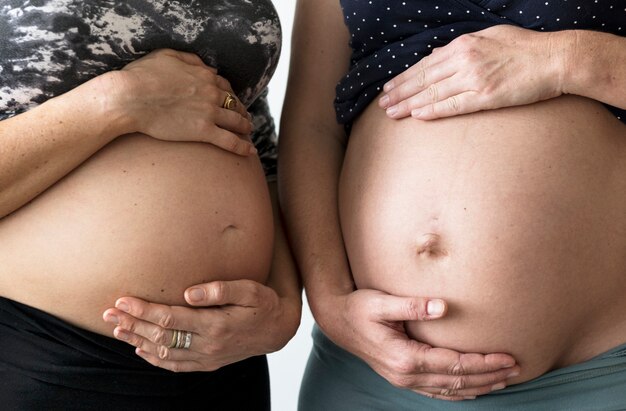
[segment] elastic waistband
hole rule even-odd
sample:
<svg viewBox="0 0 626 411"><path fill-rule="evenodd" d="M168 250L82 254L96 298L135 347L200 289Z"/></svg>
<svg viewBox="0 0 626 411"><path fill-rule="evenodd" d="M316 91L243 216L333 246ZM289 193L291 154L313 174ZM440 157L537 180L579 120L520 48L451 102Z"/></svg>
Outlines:
<svg viewBox="0 0 626 411"><path fill-rule="evenodd" d="M508 387L503 390L495 392L489 395L502 395L517 392L531 391L553 386L581 381L617 373L626 372L626 343L625 343L584 362L551 371L539 377L529 381ZM342 358L349 356L355 357L350 353L335 345L315 324L312 334L315 346L330 355Z"/></svg>
<svg viewBox="0 0 626 411"><path fill-rule="evenodd" d="M164 397L177 396L201 386L210 387L211 381L226 378L231 373L242 372L237 368L245 366L245 361L211 372L174 373L151 365L136 355L132 346L112 338L107 337L79 328L41 310L4 298L0 298L0 366L47 383L73 388L115 394Z"/></svg>

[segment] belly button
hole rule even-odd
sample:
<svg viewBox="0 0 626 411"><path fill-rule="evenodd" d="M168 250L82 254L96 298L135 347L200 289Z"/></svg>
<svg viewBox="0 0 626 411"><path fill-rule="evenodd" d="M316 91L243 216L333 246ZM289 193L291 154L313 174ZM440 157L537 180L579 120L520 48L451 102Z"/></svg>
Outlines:
<svg viewBox="0 0 626 411"><path fill-rule="evenodd" d="M418 256L423 257L434 257L447 256L448 252L443 248L440 235L433 233L425 233L419 238L417 248L417 252Z"/></svg>

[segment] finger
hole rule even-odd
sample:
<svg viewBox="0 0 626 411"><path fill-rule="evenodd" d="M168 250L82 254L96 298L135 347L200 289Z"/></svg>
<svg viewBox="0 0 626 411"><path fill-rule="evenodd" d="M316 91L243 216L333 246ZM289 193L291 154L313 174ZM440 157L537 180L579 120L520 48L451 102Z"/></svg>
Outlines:
<svg viewBox="0 0 626 411"><path fill-rule="evenodd" d="M190 288L185 291L185 298L188 303L195 306L207 306L236 305L248 307L255 307L259 306L262 300L271 296L267 287L257 282L250 280L237 280L233 281L218 281L197 285Z"/></svg>
<svg viewBox="0 0 626 411"><path fill-rule="evenodd" d="M157 345L162 345L167 346L175 343L174 339L175 335L174 330L167 329L150 322L140 320L130 315L115 309L110 309L105 312L105 321L113 323L117 325L116 330L120 329L131 333L138 337L144 338L149 341ZM131 344L136 346L136 344Z"/></svg>
<svg viewBox="0 0 626 411"><path fill-rule="evenodd" d="M482 101L480 98L479 93L472 91L468 91L460 94L454 95L436 103L427 105L421 108L412 110L410 115L414 118L422 120L430 120L475 112L485 108L481 106Z"/></svg>
<svg viewBox="0 0 626 411"><path fill-rule="evenodd" d="M152 303L133 297L122 297L116 301L115 308L136 318L159 326L165 329L175 329L195 332L197 327L201 322L198 316L206 313L198 313L196 309L185 307L164 305Z"/></svg>
<svg viewBox="0 0 626 411"><path fill-rule="evenodd" d="M374 311L374 315L378 321L409 321L413 320L422 321L430 320L440 318L446 314L447 308L446 302L440 299L436 299L417 297L401 297L389 295L380 295L372 299L371 306Z"/></svg>
<svg viewBox="0 0 626 411"><path fill-rule="evenodd" d="M428 397L428 398L444 400L449 401L455 401L468 400L475 399L474 395L469 397L451 396L446 396L438 394L436 394L423 390L413 390L415 393Z"/></svg>
<svg viewBox="0 0 626 411"><path fill-rule="evenodd" d="M437 395L454 396L462 396L460 397L483 395L506 387L506 380L519 375L519 367L508 368L489 373L470 375L460 375L456 376L433 374L422 374L417 376L415 384L419 385L419 387L414 387Z"/></svg>
<svg viewBox="0 0 626 411"><path fill-rule="evenodd" d="M223 129L236 134L249 135L252 131L252 124L249 119L237 111L224 108L219 108L216 113L214 120L216 125Z"/></svg>
<svg viewBox="0 0 626 411"><path fill-rule="evenodd" d="M465 91L463 86L458 80L455 75L432 83L422 91L413 94L408 98L401 101L397 104L387 108L386 112L389 117L396 118L403 118L412 114L413 110L421 109L425 106L442 101L450 97L461 93Z"/></svg>
<svg viewBox="0 0 626 411"><path fill-rule="evenodd" d="M203 367L199 361L189 360L182 360L178 361L170 360L164 360L154 355L140 349L135 349L136 354L154 366L176 372L210 371L214 371L220 367L211 368Z"/></svg>
<svg viewBox="0 0 626 411"><path fill-rule="evenodd" d="M472 399L478 396L489 394L489 393L503 389L506 387L506 382L502 380L498 382L480 387L463 389L449 388L435 388L428 387L413 391L425 394L431 395L438 398L449 398Z"/></svg>
<svg viewBox="0 0 626 411"><path fill-rule="evenodd" d="M196 361L202 359L203 355L190 348L186 349L178 348L170 348L166 346L155 344L144 338L121 328L116 328L113 333L117 338L130 344L144 352L163 360L168 361Z"/></svg>
<svg viewBox="0 0 626 411"><path fill-rule="evenodd" d="M435 84L454 75L457 70L450 62L445 61L432 66L423 70L422 74L415 77L411 77L396 86L379 99L379 106L387 109L387 113L391 114L388 109L392 109L401 102L427 89L429 85ZM411 112L407 110L406 115Z"/></svg>
<svg viewBox="0 0 626 411"><path fill-rule="evenodd" d="M410 344L414 346L414 357L417 362L417 366L416 371L423 373L428 373L450 375L470 375L490 373L498 371L502 369L509 369L515 366L515 362L514 358L507 354L499 353L485 355L476 353L460 353L452 350L441 348L433 348L411 340ZM472 383L465 386L482 386L481 381L477 384L472 377Z"/></svg>
<svg viewBox="0 0 626 411"><path fill-rule="evenodd" d="M257 150L251 142L231 132L220 127L216 127L207 135L203 141L214 145L229 152L242 156L247 156L256 154Z"/></svg>
<svg viewBox="0 0 626 411"><path fill-rule="evenodd" d="M216 78L216 85L222 90L226 93L226 92L236 99L237 103L234 110L243 116L247 118L248 117L248 113L245 106L236 95L232 88L232 87L229 81L223 77L218 75ZM222 107L226 98L226 94L224 94L224 98L222 101Z"/></svg>
<svg viewBox="0 0 626 411"><path fill-rule="evenodd" d="M430 55L423 58L417 63L412 66L408 69L388 81L383 87L384 92L388 93L397 86L413 79L418 79L418 84L420 78L425 80L426 73L425 71L430 67L434 66L446 60L448 56L452 54L452 49L448 47L434 48Z"/></svg>

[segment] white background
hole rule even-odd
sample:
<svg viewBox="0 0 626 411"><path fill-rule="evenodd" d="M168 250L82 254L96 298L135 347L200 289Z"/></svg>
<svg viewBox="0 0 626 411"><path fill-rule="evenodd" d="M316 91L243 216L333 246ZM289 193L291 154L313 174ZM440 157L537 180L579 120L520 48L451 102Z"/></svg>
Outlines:
<svg viewBox="0 0 626 411"><path fill-rule="evenodd" d="M272 404L272 411L296 411L299 387L310 349L312 344L310 334L314 322L305 300L303 308L302 322L296 335L284 349L268 356L270 369ZM295 6L296 0L274 0L274 4L280 17L283 31L283 43L282 52L277 70L269 86L269 104L277 126L279 125L281 108L287 80L289 63L290 41Z"/></svg>

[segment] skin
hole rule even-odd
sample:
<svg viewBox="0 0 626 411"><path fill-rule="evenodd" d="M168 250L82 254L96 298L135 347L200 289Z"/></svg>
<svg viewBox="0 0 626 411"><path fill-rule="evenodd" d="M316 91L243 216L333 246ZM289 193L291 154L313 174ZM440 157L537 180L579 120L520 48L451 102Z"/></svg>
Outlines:
<svg viewBox="0 0 626 411"><path fill-rule="evenodd" d="M222 281L199 284L184 290L185 301L194 308L156 304L136 298L124 297L117 300L114 308L107 309L103 314L103 320L116 326L114 333L115 337L136 347L136 353L153 365L176 372L203 371L212 371L228 364L254 356L278 351L293 337L299 325L301 316L301 288L297 278L295 265L285 238L277 205L276 188L270 187L275 212L274 217L276 223L274 256L267 286L250 280ZM173 330L179 329L194 332L189 350L167 348L172 339Z"/></svg>
<svg viewBox="0 0 626 411"><path fill-rule="evenodd" d="M161 50L152 53L130 64L122 70L101 75L62 95L52 99L22 114L0 122L0 154L3 160L0 164L0 217L4 217L28 202L70 172L91 155L120 136L135 132L146 134L158 139L170 141L193 141L210 143L246 157L254 152L251 143L242 138L251 132L252 127L244 108L240 103L237 111L222 109L221 105L227 93L233 93L227 81L218 75L214 69L205 65L197 55L170 50ZM180 81L165 83L163 79L180 76Z"/></svg>
<svg viewBox="0 0 626 411"><path fill-rule="evenodd" d="M202 343L200 312L209 313L187 306L184 310L196 333L192 348L212 352L210 359L201 363L202 370L213 369L249 356L277 350L293 336L300 319L300 291L294 266L280 227L279 211L275 208L273 217L269 205L270 200L255 150L248 137L252 129L249 115L239 100L233 111L221 108L227 93L234 94L228 82L193 54L160 49L130 64L120 71L107 73L37 107L0 123L0 212L5 256L0 279L0 294L37 307L84 328L107 335L112 333L114 326L101 320L101 314L124 290L138 289L134 294L158 303L177 305L187 304L182 292L201 278L225 279L250 277L264 282L272 267L267 285L245 280L206 285L205 298L187 303L191 306L219 305L209 316L212 324L218 315L225 326L209 329L211 340L230 339L241 343L221 346L217 349L219 360L213 361L216 349ZM185 184L191 184L201 177L208 186L196 185L200 190L213 189L206 173L216 166L236 180L241 176L249 184L260 180L261 188L247 191L253 198L243 200L242 208L230 204L221 217L210 220L220 224L245 223L235 212L256 201L267 201L266 229L256 235L254 229L265 225L252 223L240 236L236 230L227 231L238 241L226 246L222 237L213 235L213 227L196 223L185 234L200 235L203 242L216 238L213 249L240 253L232 262L213 263L209 267L228 267L222 272L206 272L206 266L195 257L179 272L163 272L163 265L147 271L152 281L145 281L146 274L126 270L93 275L79 263L97 255L88 252L66 259L48 259L52 264L27 270L18 279L11 276L23 269L21 263L38 239L24 234L31 230L45 234L41 227L54 230L63 210L69 209L82 218L109 211L121 219L125 213L72 202L76 192L106 196L96 200L99 205L116 196L116 207L125 198L137 201L137 193L147 196L143 200L158 199L169 183L165 180L151 184L153 177L166 176L173 178L189 168ZM204 215L238 191L230 182L224 193L177 199L176 189L168 197L190 207L199 207ZM129 166L129 175L102 180L120 166L120 157L141 153ZM42 273L54 273L58 260L66 265L46 290L41 291ZM143 221L168 208L155 207L137 215ZM157 219L138 229L141 234L162 226L163 220ZM156 260L149 253L132 255L133 264ZM123 224L115 232L135 236L134 224ZM65 235L43 249L50 249L78 237ZM253 261L256 272L267 266L267 272L245 273L245 261ZM114 230L106 229L97 237L106 241ZM148 161L155 156L163 160L158 166ZM133 187L135 178L144 176L143 183ZM166 237L168 242L180 240L177 234ZM92 278L92 283L80 281L81 275ZM100 248L99 259L111 249ZM106 194L112 180L115 193ZM101 264L91 262L86 267L95 268ZM277 228L272 238L272 218ZM65 226L75 227L75 221L69 220ZM239 250L237 244L255 251ZM24 249L18 247L22 239L26 241ZM67 199L71 203L68 209L63 204ZM206 155L216 164L206 163ZM111 237L110 245L120 241ZM268 330L259 334L259 326ZM179 158L188 158L183 165ZM233 309L238 303L242 310Z"/></svg>
<svg viewBox="0 0 626 411"><path fill-rule="evenodd" d="M399 119L409 116L423 121L480 111L528 104L567 94L580 95L621 108L626 107L626 98L623 91L626 86L626 39L611 34L578 30L570 30L548 33L538 32L509 25L498 25L478 32L460 36L445 46L434 50L431 54L385 84L384 91L378 102L390 118Z"/></svg>
<svg viewBox="0 0 626 411"><path fill-rule="evenodd" d="M299 0L297 7L292 44L291 68L281 123L279 170L280 197L294 253L300 269L312 312L319 326L335 343L362 358L377 372L393 384L432 397L455 400L473 397L500 387L506 378L519 372L512 357L505 354L491 354L465 353L431 346L409 338L404 327L404 321L426 321L441 317L446 312L438 309L436 315L430 315L427 310L430 300L442 301L435 298L401 297L370 289L355 290L339 224L337 189L347 136L336 122L332 102L334 98L334 86L347 70L349 59L348 36L338 3L330 0ZM321 27L319 21L328 22Z"/></svg>

